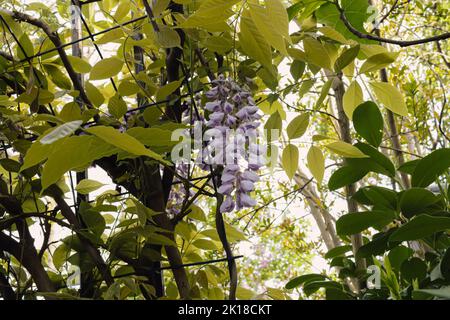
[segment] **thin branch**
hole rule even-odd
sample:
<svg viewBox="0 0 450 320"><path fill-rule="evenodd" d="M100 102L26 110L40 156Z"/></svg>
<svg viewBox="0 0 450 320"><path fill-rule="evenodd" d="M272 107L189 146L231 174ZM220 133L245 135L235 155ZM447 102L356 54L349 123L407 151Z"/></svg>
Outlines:
<svg viewBox="0 0 450 320"><path fill-rule="evenodd" d="M345 25L349 31L359 38L364 39L372 40L380 42L393 44L402 47L406 47L421 44L438 41L445 40L450 38L450 32L448 32L438 35L432 37L414 40L408 41L396 40L384 38L377 36L361 32L354 27L349 21L345 15L345 12L336 1L334 3L340 13L340 18Z"/></svg>

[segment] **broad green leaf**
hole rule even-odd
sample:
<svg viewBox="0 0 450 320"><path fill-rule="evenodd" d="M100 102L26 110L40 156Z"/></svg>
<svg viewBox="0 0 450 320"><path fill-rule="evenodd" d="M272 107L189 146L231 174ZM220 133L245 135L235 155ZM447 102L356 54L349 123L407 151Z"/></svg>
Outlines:
<svg viewBox="0 0 450 320"><path fill-rule="evenodd" d="M180 47L181 45L181 39L177 31L168 27L163 26L159 28L161 29L156 34L156 38L159 44L162 48L167 48Z"/></svg>
<svg viewBox="0 0 450 320"><path fill-rule="evenodd" d="M340 168L333 173L329 180L328 184L328 188L333 191L346 186L354 183L362 179L369 171L365 167L345 166Z"/></svg>
<svg viewBox="0 0 450 320"><path fill-rule="evenodd" d="M445 286L438 289L424 289L416 290L413 292L424 293L433 296L441 298L448 300L450 299L450 286Z"/></svg>
<svg viewBox="0 0 450 320"><path fill-rule="evenodd" d="M115 95L111 97L108 103L108 110L111 115L117 119L119 119L123 117L127 111L127 106L124 100L117 94L115 94Z"/></svg>
<svg viewBox="0 0 450 320"><path fill-rule="evenodd" d="M399 115L404 116L408 116L408 110L406 105L405 100L401 92L397 88L393 86L388 83L382 82L371 82L370 84L373 91L379 101L387 108L393 112Z"/></svg>
<svg viewBox="0 0 450 320"><path fill-rule="evenodd" d="M273 13L269 11L269 8L265 8L262 6L255 4L249 4L250 10L251 18L261 34L266 40L270 45L282 53L283 55L288 56L285 40L283 36L284 35L279 32L283 30L277 30L280 24L275 23L271 20L276 18ZM287 19L287 13L286 15L286 21Z"/></svg>
<svg viewBox="0 0 450 320"><path fill-rule="evenodd" d="M123 65L123 61L115 57L110 57L112 58L107 58L99 61L98 63L94 65L90 73L90 80L98 80L107 79L112 77L118 74L122 69Z"/></svg>
<svg viewBox="0 0 450 320"><path fill-rule="evenodd" d="M378 107L375 103L371 102L365 102L357 107L353 113L353 121L355 129L359 135L360 135L373 146L378 147L382 141L384 124L382 115Z"/></svg>
<svg viewBox="0 0 450 320"><path fill-rule="evenodd" d="M413 257L403 262L401 266L400 273L403 279L407 281L411 282L415 280L421 281L425 279L427 275L427 269L428 269L427 265L424 261L417 257Z"/></svg>
<svg viewBox="0 0 450 320"><path fill-rule="evenodd" d="M5 95L0 95L0 106L10 107L11 106L15 106L17 103L13 101L11 101L9 97Z"/></svg>
<svg viewBox="0 0 450 320"><path fill-rule="evenodd" d="M83 122L84 121L78 120L70 122L69 122L62 124L57 127L40 139L40 143L45 145L46 144L51 144L58 140L73 134L80 127Z"/></svg>
<svg viewBox="0 0 450 320"><path fill-rule="evenodd" d="M272 54L270 46L267 42L265 38L259 31L255 24L251 18L249 10L244 10L241 17L240 21L240 25L239 42L243 50L247 54L252 58L259 62L268 69L271 69L272 65Z"/></svg>
<svg viewBox="0 0 450 320"><path fill-rule="evenodd" d="M356 45L342 52L343 53L339 56L334 65L334 72L338 72L342 70L347 66L354 61L358 54L360 49L360 45Z"/></svg>
<svg viewBox="0 0 450 320"><path fill-rule="evenodd" d="M21 61L28 58L34 55L34 48L32 43L30 39L26 33L24 33L19 37L18 41L19 39L20 47L18 44L16 48L17 55Z"/></svg>
<svg viewBox="0 0 450 320"><path fill-rule="evenodd" d="M218 250L218 248L216 244L212 241L205 239L198 239L192 242L192 244L196 247L200 249L207 250Z"/></svg>
<svg viewBox="0 0 450 320"><path fill-rule="evenodd" d="M440 149L433 152L418 162L412 176L412 185L415 187L426 187L433 183L439 176L443 174L449 169L450 165L450 149Z"/></svg>
<svg viewBox="0 0 450 320"><path fill-rule="evenodd" d="M321 184L323 180L325 169L325 160L322 151L318 147L312 146L310 147L307 157L308 168L316 180L318 184Z"/></svg>
<svg viewBox="0 0 450 320"><path fill-rule="evenodd" d="M356 147L350 144L343 141L337 141L326 145L324 146L326 147L335 153L345 157L348 158L366 158L369 157L362 152Z"/></svg>
<svg viewBox="0 0 450 320"><path fill-rule="evenodd" d="M344 36L334 29L330 27L326 26L318 28L318 29L324 36L330 39L343 44L347 44L349 42Z"/></svg>
<svg viewBox="0 0 450 320"><path fill-rule="evenodd" d="M354 110L362 103L363 103L363 93L361 88L359 84L355 81L353 81L349 86L344 94L343 99L343 106L345 113L349 119L352 119Z"/></svg>
<svg viewBox="0 0 450 320"><path fill-rule="evenodd" d="M80 181L76 187L76 191L81 194L88 194L104 186L104 184L97 181L88 179L83 179L85 180Z"/></svg>
<svg viewBox="0 0 450 320"><path fill-rule="evenodd" d="M416 216L407 223L403 225L390 236L390 241L410 241L424 238L432 235L438 232L444 231L450 229L450 217L433 216L422 214Z"/></svg>
<svg viewBox="0 0 450 320"><path fill-rule="evenodd" d="M54 65L50 64L43 64L44 68L48 75L51 81L58 87L67 90L71 90L72 86L72 82L70 80L59 68Z"/></svg>
<svg viewBox="0 0 450 320"><path fill-rule="evenodd" d="M84 74L90 72L92 68L90 64L86 61L76 56L68 56L68 59L72 66L74 70L78 73Z"/></svg>
<svg viewBox="0 0 450 320"><path fill-rule="evenodd" d="M426 209L440 200L439 198L430 191L425 189L419 188L411 188L402 192L400 199L399 205L402 212L405 217L410 218L417 214L426 213Z"/></svg>
<svg viewBox="0 0 450 320"><path fill-rule="evenodd" d="M326 82L325 82L323 86L320 94L315 104L314 109L320 109L322 106L322 104L327 96L332 85L333 81L331 79Z"/></svg>
<svg viewBox="0 0 450 320"><path fill-rule="evenodd" d="M104 103L105 99L103 95L99 89L95 86L89 82L86 82L85 85L86 93L89 99L92 103L94 106L98 107L102 105Z"/></svg>
<svg viewBox="0 0 450 320"><path fill-rule="evenodd" d="M302 275L290 280L285 286L286 289L293 289L301 285L305 284L309 282L318 281L322 281L327 279L328 278L324 275L318 274L305 274L307 275Z"/></svg>
<svg viewBox="0 0 450 320"><path fill-rule="evenodd" d="M299 152L297 147L291 144L288 144L283 151L282 156L282 165L289 179L293 178L298 168L299 162Z"/></svg>
<svg viewBox="0 0 450 320"><path fill-rule="evenodd" d="M272 114L267 121L264 127L265 130L268 135L268 141L271 142L280 137L282 126L282 119L279 112L277 111ZM274 132L271 131L273 130Z"/></svg>
<svg viewBox="0 0 450 320"><path fill-rule="evenodd" d="M71 102L67 104L63 106L63 108L59 114L59 118L60 118L65 122L69 122L82 119L81 108L80 110L80 105L75 102Z"/></svg>
<svg viewBox="0 0 450 320"><path fill-rule="evenodd" d="M377 210L378 211L348 213L344 215L337 220L336 225L336 230L339 235L349 235L356 234L369 228L370 227L374 227L379 229L385 226L391 222L395 219L395 213L392 211L384 211Z"/></svg>
<svg viewBox="0 0 450 320"><path fill-rule="evenodd" d="M361 43L370 42L359 38L349 31L348 29L342 21L340 17L340 13L335 4L331 2L327 2L320 7L315 13L318 22L333 28L347 38L356 40ZM370 15L368 10L369 4L367 0L342 0L340 3L341 7L344 11L346 17L353 27L359 31L365 33L364 24Z"/></svg>
<svg viewBox="0 0 450 320"><path fill-rule="evenodd" d="M323 44L319 41L313 38L309 37L303 40L303 43L306 56L306 59L313 64L319 67L327 69L331 69L331 59L327 50Z"/></svg>
<svg viewBox="0 0 450 320"><path fill-rule="evenodd" d="M140 88L138 84L133 81L124 80L119 84L118 91L121 96L129 96L137 94L140 90Z"/></svg>
<svg viewBox="0 0 450 320"><path fill-rule="evenodd" d="M352 251L352 246L350 245L341 245L343 246L339 246L332 249L327 252L324 257L326 259L333 259L333 258L345 255L347 252Z"/></svg>
<svg viewBox="0 0 450 320"><path fill-rule="evenodd" d="M361 142L354 145L366 155L370 157L370 159L348 159L350 162L358 160L370 160L374 163L370 164L367 164L367 168L371 171L377 172L391 177L395 176L395 167L391 160L372 146Z"/></svg>
<svg viewBox="0 0 450 320"><path fill-rule="evenodd" d="M294 60L292 63L290 68L290 72L294 80L297 81L300 79L303 74L305 70L305 63L302 61L298 60Z"/></svg>
<svg viewBox="0 0 450 320"><path fill-rule="evenodd" d="M174 81L167 84L158 89L156 96L158 101L162 101L166 99L167 99L168 96L174 92L180 87L183 82L183 80L177 80L179 81Z"/></svg>
<svg viewBox="0 0 450 320"><path fill-rule="evenodd" d="M201 4L197 11L193 14L185 21L181 25L182 28L191 28L202 27L207 29L209 25L213 25L219 22L223 22L234 13L232 11L230 8L235 4L242 0L204 0Z"/></svg>
<svg viewBox="0 0 450 320"><path fill-rule="evenodd" d="M50 145L52 149L46 149L47 145L43 145L37 142L31 146L38 150L34 152L34 156L29 161L24 163L23 170L32 163L38 160L42 161L49 157L43 168L41 181L43 190L55 183L68 171L81 168L91 163L93 161L117 153L118 149L93 136L86 136L74 136L58 140L54 144ZM44 158L39 159L36 155L38 155L45 149L48 153Z"/></svg>
<svg viewBox="0 0 450 320"><path fill-rule="evenodd" d="M382 53L374 55L368 58L365 62L361 67L359 71L361 74L375 71L384 68L390 64L395 61L399 53L397 52L385 52L387 53Z"/></svg>
<svg viewBox="0 0 450 320"><path fill-rule="evenodd" d="M275 32L284 38L290 43L289 26L289 20L287 11L283 4L282 0L266 0L266 9L269 14L269 19L270 19Z"/></svg>
<svg viewBox="0 0 450 320"><path fill-rule="evenodd" d="M164 160L162 156L148 149L140 142L136 139L129 135L125 133L121 133L117 130L111 127L97 126L86 129L85 131L94 135L108 143L118 148L135 155L140 156L147 156L163 163L167 164L168 162Z"/></svg>
<svg viewBox="0 0 450 320"><path fill-rule="evenodd" d="M294 139L302 137L305 133L308 127L309 123L309 114L305 113L294 118L289 124L287 128L287 134L289 138L290 139Z"/></svg>

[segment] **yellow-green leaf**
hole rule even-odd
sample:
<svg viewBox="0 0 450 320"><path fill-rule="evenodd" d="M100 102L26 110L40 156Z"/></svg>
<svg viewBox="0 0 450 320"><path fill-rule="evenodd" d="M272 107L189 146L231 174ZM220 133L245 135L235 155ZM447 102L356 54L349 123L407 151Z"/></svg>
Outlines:
<svg viewBox="0 0 450 320"><path fill-rule="evenodd" d="M375 71L383 68L395 61L399 53L397 52L386 52L384 53L380 53L369 57L361 67L360 72L361 74Z"/></svg>
<svg viewBox="0 0 450 320"><path fill-rule="evenodd" d="M305 114L300 115L293 119L289 124L287 128L287 132L289 139L294 139L299 138L304 135L308 127L309 123L309 116L306 112Z"/></svg>
<svg viewBox="0 0 450 320"><path fill-rule="evenodd" d="M180 87L181 83L182 85L183 80L177 80L179 81L174 81L165 85L158 90L156 94L157 101L161 101L167 99L167 97Z"/></svg>
<svg viewBox="0 0 450 320"><path fill-rule="evenodd" d="M143 144L133 137L125 133L122 133L115 129L111 127L101 126L97 126L86 129L86 132L90 133L96 136L106 142L118 148L135 155L142 156L147 156L163 163L168 164L168 162L164 160L162 156L146 148Z"/></svg>
<svg viewBox="0 0 450 320"><path fill-rule="evenodd" d="M368 156L363 153L356 147L350 144L343 141L337 141L326 145L327 148L333 152L339 155L343 156L347 158L367 158Z"/></svg>
<svg viewBox="0 0 450 320"><path fill-rule="evenodd" d="M314 38L308 37L303 40L304 48L307 60L316 66L321 67L327 69L331 69L331 59L328 53L328 51L322 43Z"/></svg>
<svg viewBox="0 0 450 320"><path fill-rule="evenodd" d="M110 57L112 58L107 58L99 61L92 69L90 75L90 80L96 80L107 79L112 77L118 74L121 70L123 66L123 61L115 57Z"/></svg>
<svg viewBox="0 0 450 320"><path fill-rule="evenodd" d="M81 194L88 194L104 186L104 184L97 181L88 179L83 179L85 180L80 181L76 187L76 191Z"/></svg>
<svg viewBox="0 0 450 320"><path fill-rule="evenodd" d="M267 42L264 36L261 34L253 21L250 16L250 12L246 9L241 16L240 27L239 42L244 52L252 58L259 62L268 69L270 70L272 66L272 55L270 46Z"/></svg>
<svg viewBox="0 0 450 320"><path fill-rule="evenodd" d="M371 82L370 84L372 89L378 100L380 102L387 108L393 112L402 116L408 116L408 110L406 105L405 100L401 92L395 87L388 83L382 82Z"/></svg>
<svg viewBox="0 0 450 320"><path fill-rule="evenodd" d="M318 147L312 146L309 150L307 157L307 161L309 170L316 180L318 184L321 184L323 180L325 168L325 160L322 151Z"/></svg>
<svg viewBox="0 0 450 320"><path fill-rule="evenodd" d="M68 59L72 66L74 70L78 73L84 74L90 72L92 68L90 64L86 61L81 58L74 56L68 56Z"/></svg>
<svg viewBox="0 0 450 320"><path fill-rule="evenodd" d="M349 119L352 119L352 116L354 111L363 101L363 93L361 88L357 82L353 81L349 86L345 93L344 92L343 101L343 106L345 113Z"/></svg>
<svg viewBox="0 0 450 320"><path fill-rule="evenodd" d="M283 151L282 158L282 165L289 179L293 178L298 168L299 160L299 152L297 147L291 144L288 144Z"/></svg>

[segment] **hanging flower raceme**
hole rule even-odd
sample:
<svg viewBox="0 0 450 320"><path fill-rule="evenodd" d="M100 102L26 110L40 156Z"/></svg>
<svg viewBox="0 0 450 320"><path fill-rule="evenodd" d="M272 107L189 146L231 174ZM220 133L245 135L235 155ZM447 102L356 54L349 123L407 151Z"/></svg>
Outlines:
<svg viewBox="0 0 450 320"><path fill-rule="evenodd" d="M213 147L215 154L211 155L211 149L205 148L203 154L204 159L214 157L216 165L223 164L224 166L221 178L221 185L217 191L226 197L221 206L221 212L230 212L235 209L256 206L256 201L249 195L255 188L255 183L260 179L256 172L265 164L265 148L257 143L257 129L260 123L261 116L250 92L246 91L231 79L220 76L213 83L214 87L205 94L206 98L211 101L206 103L205 109L210 112L207 118L206 126L211 129L217 129L221 134L221 139L215 139L209 142L209 147Z"/></svg>

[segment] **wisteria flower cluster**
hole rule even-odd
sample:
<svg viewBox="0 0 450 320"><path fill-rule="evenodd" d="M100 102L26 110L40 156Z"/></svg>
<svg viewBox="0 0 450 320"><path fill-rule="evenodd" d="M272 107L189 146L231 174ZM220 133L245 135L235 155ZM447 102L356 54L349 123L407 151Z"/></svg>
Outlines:
<svg viewBox="0 0 450 320"><path fill-rule="evenodd" d="M206 127L218 130L223 134L223 139L215 139L209 143L216 151L221 150L213 157L223 160L224 166L221 178L221 185L217 191L226 197L220 208L221 212L232 212L235 208L238 210L245 207L252 207L256 205L256 201L249 195L255 189L255 184L259 179L257 172L265 163L263 147L257 143L257 129L260 124L261 115L257 113L259 109L256 105L251 93L243 89L234 81L221 75L218 79L213 81L213 88L204 94L210 102L206 102L205 109L210 112L207 117ZM209 152L206 148L203 152Z"/></svg>

